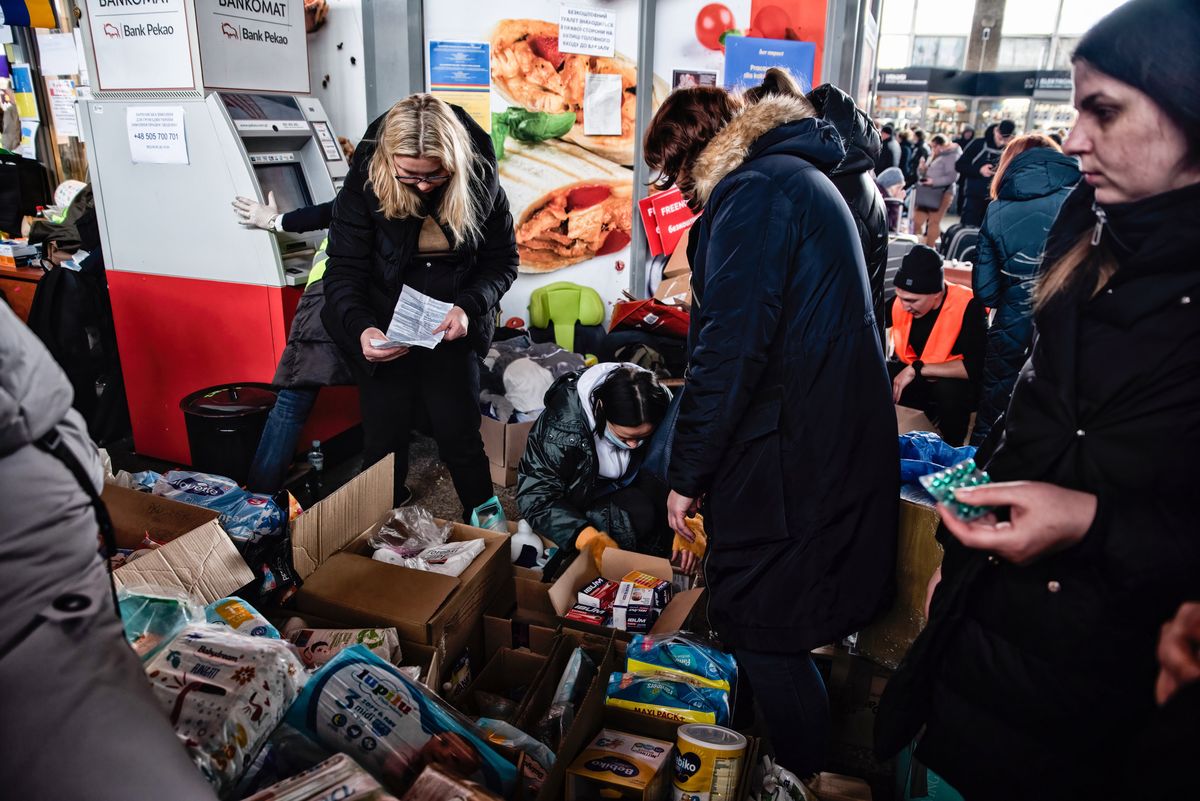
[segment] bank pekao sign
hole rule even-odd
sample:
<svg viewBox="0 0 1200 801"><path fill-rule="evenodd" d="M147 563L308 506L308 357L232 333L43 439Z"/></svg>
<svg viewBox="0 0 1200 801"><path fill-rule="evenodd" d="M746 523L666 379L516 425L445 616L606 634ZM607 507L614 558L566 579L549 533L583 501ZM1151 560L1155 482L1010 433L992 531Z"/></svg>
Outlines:
<svg viewBox="0 0 1200 801"><path fill-rule="evenodd" d="M195 85L185 0L87 0L88 26L95 61L94 88L98 91L157 91L194 89Z"/></svg>
<svg viewBox="0 0 1200 801"><path fill-rule="evenodd" d="M199 38L204 85L208 88L307 94L309 90L308 59L302 0L195 0L196 20Z"/></svg>

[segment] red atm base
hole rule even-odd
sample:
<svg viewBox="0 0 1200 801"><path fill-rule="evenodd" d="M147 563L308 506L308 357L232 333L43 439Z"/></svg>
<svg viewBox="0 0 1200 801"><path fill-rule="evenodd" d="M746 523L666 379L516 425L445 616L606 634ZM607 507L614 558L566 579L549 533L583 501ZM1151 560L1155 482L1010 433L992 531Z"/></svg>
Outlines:
<svg viewBox="0 0 1200 801"><path fill-rule="evenodd" d="M183 465L191 463L184 420L178 401L195 390L219 384L243 381L271 382L286 342L287 331L302 293L299 288L267 287L108 270L107 275L136 452ZM327 440L361 421L356 388L324 388L298 445L304 450L312 439Z"/></svg>

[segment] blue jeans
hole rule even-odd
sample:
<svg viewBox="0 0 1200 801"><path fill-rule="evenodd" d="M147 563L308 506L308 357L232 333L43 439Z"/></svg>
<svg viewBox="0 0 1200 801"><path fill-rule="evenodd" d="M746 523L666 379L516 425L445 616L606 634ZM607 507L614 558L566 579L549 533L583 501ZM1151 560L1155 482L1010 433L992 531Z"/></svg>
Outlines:
<svg viewBox="0 0 1200 801"><path fill-rule="evenodd" d="M279 390L276 403L268 417L248 476L247 485L251 492L273 494L281 489L295 453L298 439L316 400L319 391L316 387Z"/></svg>
<svg viewBox="0 0 1200 801"><path fill-rule="evenodd" d="M819 773L824 762L830 727L829 701L824 683L809 653L787 654L764 653L737 649L735 655L763 715L778 764L804 779Z"/></svg>

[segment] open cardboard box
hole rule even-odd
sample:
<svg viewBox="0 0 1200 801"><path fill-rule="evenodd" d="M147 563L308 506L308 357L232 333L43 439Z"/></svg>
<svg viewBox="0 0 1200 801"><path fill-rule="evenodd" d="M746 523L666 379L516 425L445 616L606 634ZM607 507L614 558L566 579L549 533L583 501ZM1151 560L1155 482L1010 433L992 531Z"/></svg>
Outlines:
<svg viewBox="0 0 1200 801"><path fill-rule="evenodd" d="M515 565L512 568L515 586L517 608L525 619L540 622L551 627L558 627L558 615L549 597L549 591L553 581L547 582L543 571L519 567ZM552 540L539 534L544 549L558 548L557 544ZM510 521L508 525L510 534L516 533L517 524ZM551 560L559 565L557 571L561 576L561 571L565 569L564 563L557 560ZM575 556L571 556L566 558L568 566Z"/></svg>
<svg viewBox="0 0 1200 801"><path fill-rule="evenodd" d="M538 654L504 647L499 649L489 660L486 666L466 689L451 700L458 709L471 717L500 717L482 706L477 693L489 693L514 702L513 713L501 717L508 720L517 720L536 687L536 682L541 676L548 657Z"/></svg>
<svg viewBox="0 0 1200 801"><path fill-rule="evenodd" d="M598 576L591 558L577 558L551 587L548 595L563 626L604 635L615 632L616 637L625 641L631 640L634 634L562 618L576 603L578 591ZM670 582L673 576L673 570L668 559L610 548L603 551L599 575L607 579L619 582L631 571L640 571ZM649 633L657 634L684 629L704 591L702 587L677 593L661 614Z"/></svg>
<svg viewBox="0 0 1200 801"><path fill-rule="evenodd" d="M113 523L117 546L123 548L138 548L146 535L165 545L114 570L113 577L119 589L152 588L180 590L205 604L223 598L256 578L218 521L219 514L210 510L106 483L101 495Z"/></svg>
<svg viewBox="0 0 1200 801"><path fill-rule="evenodd" d="M328 498L315 505L292 524L293 556L297 571L306 582L294 598L296 610L349 624L395 626L402 641L442 647L447 656L459 655L476 636L482 649L481 621L483 610L495 603L512 603L513 591L508 535L454 523L450 541L485 540L485 549L458 578L373 561L368 540L377 531L392 505L392 460L390 456L359 475Z"/></svg>
<svg viewBox="0 0 1200 801"><path fill-rule="evenodd" d="M492 481L499 486L510 487L516 484L518 464L524 453L529 435L535 422L505 423L483 415L481 423L481 433L484 443L485 452L489 459Z"/></svg>
<svg viewBox="0 0 1200 801"><path fill-rule="evenodd" d="M557 633L556 629L521 620L515 615L510 618L489 614L484 615L483 621L484 651L484 662L488 662L502 648L527 651L542 656L549 656Z"/></svg>

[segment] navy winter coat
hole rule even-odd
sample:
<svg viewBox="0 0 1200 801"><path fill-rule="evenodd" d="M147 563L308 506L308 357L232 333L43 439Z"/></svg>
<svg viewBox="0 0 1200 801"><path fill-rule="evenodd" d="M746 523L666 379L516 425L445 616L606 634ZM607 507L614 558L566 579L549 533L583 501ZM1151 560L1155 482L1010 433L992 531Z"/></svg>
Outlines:
<svg viewBox="0 0 1200 801"><path fill-rule="evenodd" d="M1028 356L1033 337L1032 302L1035 280L1039 272L1048 233L1064 200L1080 179L1080 172L1075 159L1048 148L1036 148L1016 156L1005 171L996 201L989 205L980 233L979 248L972 279L975 296L996 313L989 331L982 387L982 397L972 440L977 446L986 437L994 423L1007 408L1018 373Z"/></svg>
<svg viewBox="0 0 1200 801"><path fill-rule="evenodd" d="M769 652L803 652L846 635L872 620L892 600L899 486L895 417L859 239L851 214L834 184L824 175L845 157L844 145L832 124L811 118L811 108L796 98L772 96L742 112L706 146L693 169L697 200L705 205L690 244L694 301L689 338L690 361L674 439L669 475L671 488L689 497L704 497L710 547L704 568L711 596L710 619L729 646Z"/></svg>

